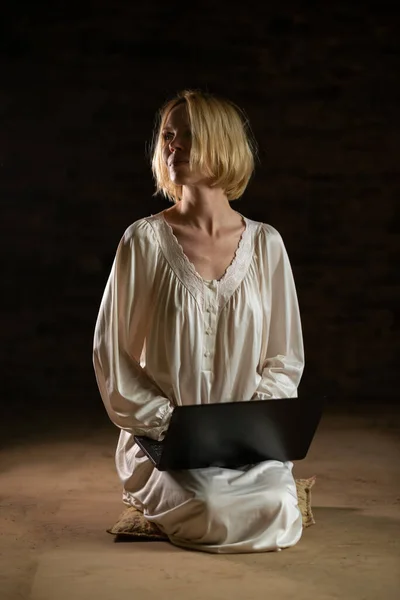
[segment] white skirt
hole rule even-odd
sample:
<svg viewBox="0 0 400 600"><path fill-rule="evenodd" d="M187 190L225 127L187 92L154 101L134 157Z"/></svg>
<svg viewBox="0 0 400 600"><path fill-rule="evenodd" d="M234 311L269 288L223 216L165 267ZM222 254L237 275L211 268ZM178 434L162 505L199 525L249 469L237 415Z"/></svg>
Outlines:
<svg viewBox="0 0 400 600"><path fill-rule="evenodd" d="M156 524L168 537L173 544L191 549L217 553L236 553L278 551L295 545L302 535L302 516L298 506L296 485L292 474L293 462L268 461L238 469L210 468L171 472L160 472L147 460L140 464L141 473L147 481L142 488L132 491L124 490L123 499L126 504L132 505L143 511L145 517Z"/></svg>

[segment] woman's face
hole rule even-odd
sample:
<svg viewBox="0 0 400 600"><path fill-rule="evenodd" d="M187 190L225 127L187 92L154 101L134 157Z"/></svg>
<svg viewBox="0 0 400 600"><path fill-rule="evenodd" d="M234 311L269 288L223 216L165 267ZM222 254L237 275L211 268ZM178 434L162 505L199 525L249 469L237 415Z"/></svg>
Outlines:
<svg viewBox="0 0 400 600"><path fill-rule="evenodd" d="M172 182L177 185L192 185L205 180L201 174L190 171L189 164L189 160L192 142L189 118L185 104L180 104L170 111L162 131L163 147L163 159L168 168L169 176Z"/></svg>

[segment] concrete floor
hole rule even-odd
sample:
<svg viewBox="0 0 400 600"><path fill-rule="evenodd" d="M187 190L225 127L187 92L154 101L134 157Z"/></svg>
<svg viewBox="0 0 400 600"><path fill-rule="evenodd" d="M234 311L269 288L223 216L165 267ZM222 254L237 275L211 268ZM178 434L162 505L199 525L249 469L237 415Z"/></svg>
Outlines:
<svg viewBox="0 0 400 600"><path fill-rule="evenodd" d="M110 600L126 597L136 600L183 598L193 600L255 600L268 598L306 600L350 599L355 600L398 599L400 586L400 425L398 408L382 407L363 409L364 416L334 410L324 416L306 460L294 464L295 477L318 476L313 491L313 507L316 525L306 529L298 546L278 553L218 556L181 550L165 542L116 542L106 531L123 509L113 458L118 431L111 424L91 435L66 433L58 438L42 437L41 441L28 439L3 449L0 454L0 599L63 600Z"/></svg>

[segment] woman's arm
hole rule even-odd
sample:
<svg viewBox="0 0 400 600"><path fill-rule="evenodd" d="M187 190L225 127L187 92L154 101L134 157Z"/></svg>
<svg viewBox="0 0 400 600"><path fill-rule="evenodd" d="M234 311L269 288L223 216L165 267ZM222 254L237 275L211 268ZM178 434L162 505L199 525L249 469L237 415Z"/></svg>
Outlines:
<svg viewBox="0 0 400 600"><path fill-rule="evenodd" d="M300 314L292 271L287 253L281 236L275 229L268 225L263 225L262 234L264 243L260 267L261 275L261 289L265 313L263 334L264 340L263 355L261 367L261 379L252 399L264 399L290 397L296 397L298 387L304 367L304 353Z"/></svg>
<svg viewBox="0 0 400 600"><path fill-rule="evenodd" d="M109 278L104 292L96 324L94 338L93 363L100 393L110 419L117 426L136 435L146 435L155 439L161 439L168 426L173 407L163 393L140 365L140 358L152 314L153 295L157 256L157 246L147 223L139 221L128 228L119 244Z"/></svg>

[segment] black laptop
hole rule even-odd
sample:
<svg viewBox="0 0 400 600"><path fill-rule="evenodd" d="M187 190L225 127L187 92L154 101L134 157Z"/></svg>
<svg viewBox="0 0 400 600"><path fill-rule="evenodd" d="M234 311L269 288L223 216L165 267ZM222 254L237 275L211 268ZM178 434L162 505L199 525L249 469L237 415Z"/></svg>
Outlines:
<svg viewBox="0 0 400 600"><path fill-rule="evenodd" d="M164 440L156 441L144 436L134 436L135 441L152 462L160 471L202 468L213 466L234 468L267 460L294 461L305 458L322 415L323 398L300 398L243 401L197 405L179 406L174 409Z"/></svg>

